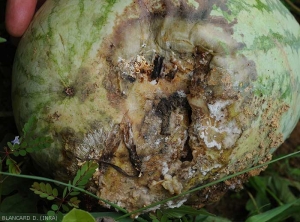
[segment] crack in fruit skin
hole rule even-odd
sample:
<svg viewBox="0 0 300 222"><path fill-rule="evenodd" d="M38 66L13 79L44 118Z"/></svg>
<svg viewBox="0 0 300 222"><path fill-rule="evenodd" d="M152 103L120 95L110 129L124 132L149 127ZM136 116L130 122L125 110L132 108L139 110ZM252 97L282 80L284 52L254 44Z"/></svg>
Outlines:
<svg viewBox="0 0 300 222"><path fill-rule="evenodd" d="M186 0L120 1L96 0L87 1L65 0L48 0L39 12L20 43L14 67L13 82L13 101L16 121L20 129L33 112L39 120L36 135L46 134L51 136L54 142L51 148L32 155L34 160L46 171L58 179L69 180L78 169L77 158L82 160L93 159L99 161L99 168L93 178L99 196L131 211L183 192L197 186L269 160L272 153L290 133L300 114L299 106L295 105L299 101L300 67L294 61L300 54L294 42L300 43L299 33L288 32L292 41L272 40L274 36L283 36L284 21L288 24L294 24L291 16L276 17L277 9L258 11L250 23L248 11L257 10L255 0L249 0L247 4L229 0ZM237 188L251 176L259 173L260 169L198 193L180 198L159 207L174 207L186 203L201 206L214 200L228 189ZM259 24L267 21L270 25L269 30ZM243 7L239 11L234 7ZM297 25L293 30L300 30ZM278 29L277 22L282 24Z"/></svg>

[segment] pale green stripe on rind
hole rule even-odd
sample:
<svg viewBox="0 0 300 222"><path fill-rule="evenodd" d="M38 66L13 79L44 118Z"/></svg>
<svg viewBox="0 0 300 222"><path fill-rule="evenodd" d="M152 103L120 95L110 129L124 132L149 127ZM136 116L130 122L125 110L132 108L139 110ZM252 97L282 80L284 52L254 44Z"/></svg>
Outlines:
<svg viewBox="0 0 300 222"><path fill-rule="evenodd" d="M282 118L281 129L284 134L284 138L288 137L290 131L286 129L292 129L300 116L300 107L299 109L300 95L299 89L300 83L300 67L299 63L300 59L300 32L299 25L290 13L279 0L250 0L246 1L232 0L228 0L226 4L230 10L223 9L214 6L212 14L226 18L229 23L233 23L233 38L238 42L244 43L246 46L237 53L244 55L250 60L255 61L257 73L259 73L258 78L253 84L254 93L258 96L263 96L266 98L272 97L274 101L278 101L282 104L289 104L290 108L284 115L291 117L289 118Z"/></svg>
<svg viewBox="0 0 300 222"><path fill-rule="evenodd" d="M213 9L221 12L224 18L225 18L230 22L234 21L234 20L238 15L239 13L243 11L247 11L249 14L253 13L253 9L257 9L260 13L270 13L270 14L275 11L279 12L285 17L290 15L290 12L284 7L282 7L282 3L278 0L250 0L246 1L234 0L228 0L226 4L230 10L231 11L224 11L220 9L215 5Z"/></svg>
<svg viewBox="0 0 300 222"><path fill-rule="evenodd" d="M253 5L253 7L258 9L258 10L262 12L266 11L268 13L272 12L271 11L270 7L266 4L264 3L260 0L256 0L256 4Z"/></svg>
<svg viewBox="0 0 300 222"><path fill-rule="evenodd" d="M263 95L268 96L272 95L277 98L291 100L295 90L300 84L298 75L295 73L299 72L299 61L292 62L293 59L299 59L300 41L300 35L299 26L286 8L278 0L252 0L246 1L232 0L228 0L227 3L229 10L219 8L215 5L213 9L212 15L221 16L226 18L228 22L237 23L233 25L233 38L237 41L245 44L245 47L237 52L244 55L249 59L253 59L256 63L257 70L260 74L255 86L255 91L256 95ZM276 73L277 78L271 77ZM255 30L250 27L257 27ZM286 27L287 23L291 27ZM275 95L274 91L279 91ZM294 75L294 79L290 78Z"/></svg>
<svg viewBox="0 0 300 222"><path fill-rule="evenodd" d="M101 31L107 21L112 8L117 1L113 0L99 1L100 5L94 6L91 4L89 0L77 0L72 1L74 14L66 16L66 15L62 13L62 5L68 1L55 0L57 1L52 2L53 7L50 13L46 17L44 22L40 20L39 24L35 23L31 28L33 35L29 36L31 42L35 42L35 45L44 44L44 51L38 53L47 54L47 56L42 55L37 57L37 59L35 67L40 67L39 61L39 57L48 57L48 60L55 64L48 68L53 71L53 75L58 75L62 84L66 87L71 85L71 83L75 79L71 77L77 72L79 67L86 65L85 62L91 62L86 60L95 42L99 42L98 38L101 38ZM64 20L67 22L72 22L76 23L76 27L67 31L64 30L63 24ZM86 15L91 17L91 23L88 28L84 27L88 24L84 23ZM98 19L93 22L93 17L90 15L94 13L100 15ZM53 33L54 27L58 32ZM57 44L61 41L61 46ZM26 67L26 62L24 62L24 67ZM57 12L58 7L61 11ZM63 34L58 33L62 30ZM46 46L43 42L47 42ZM46 63L45 61L41 61L42 63ZM32 51L30 48L28 51ZM31 72L27 70L26 72Z"/></svg>
<svg viewBox="0 0 300 222"><path fill-rule="evenodd" d="M47 27L44 25L36 24L36 27L32 27L33 33L37 33L32 38L39 42L48 41L48 45L49 49L45 48L48 53L49 60L55 63L56 68L48 67L59 75L61 80L66 87L74 79L70 78L79 70L77 69L92 61L86 61L87 58L92 58L88 55L93 51L95 42L103 35L102 31L106 23L110 23L115 17L113 10L116 3L126 5L132 1L123 1L122 3L116 0L99 1L102 7L96 6L94 7L99 10L99 17L91 22L90 30L85 28L86 23L81 24L81 19L92 14L89 0L73 0L76 10L73 11L79 11L78 15L74 13L71 17L76 24L76 30L71 30L64 35L58 36L53 36L53 28L57 28L58 23L55 4L47 20ZM282 45L290 47L295 51L299 51L300 44L299 33L297 38L295 34L285 30L278 30L274 29L275 24L270 24L263 20L264 15L278 13L288 19L290 19L286 11L279 1L259 0L246 1L230 0L226 3L231 11L223 11L215 6L212 14L216 13L225 17L231 22L236 18L238 24L234 26L234 37L238 42L242 42L247 45L240 53L248 55L246 51L262 51L266 52L276 47L275 41ZM252 16L261 17L261 24L262 30L262 34L252 33L251 27L252 21ZM260 93L268 93L269 89L262 90L265 86L258 87ZM281 96L287 97L289 89L284 89ZM57 38L61 38L62 46L52 45L57 43ZM66 2L57 0L54 2L57 6ZM77 31L82 29L86 36L82 37L82 33ZM257 8L257 13L253 13L253 8ZM66 15L61 15L60 18L65 19ZM43 32L35 30L41 27ZM286 76L287 69L282 73ZM244 24L239 23L239 19L243 21ZM64 56L57 56L62 53ZM248 15L249 19L246 18Z"/></svg>
<svg viewBox="0 0 300 222"><path fill-rule="evenodd" d="M23 112L22 116L25 117L31 115L30 110L42 110L48 107L55 107L59 101L64 100L64 104L68 102L68 98L62 99L64 87L70 86L77 81L78 73L81 72L81 68L90 68L97 58L95 57L102 42L101 39L106 35L112 31L113 24L118 12L123 11L123 9L133 1L127 0L120 3L116 0L99 1L99 4L92 4L93 1L87 0L74 0L70 1L60 0L48 0L44 6L51 7L51 11L47 13L39 12L42 16L38 22L34 21L29 28L28 33L24 35L24 39L20 44L18 52L21 56L16 59L15 66L19 73L25 74L19 76L13 75L14 81L18 88L18 91L13 89L15 97L18 97L19 109L15 110L17 118L19 118L19 113ZM45 91L43 86L47 78L52 85ZM23 85L31 85L30 94ZM76 26L63 26L68 23L74 23ZM73 12L67 15L63 11ZM37 99L43 94L43 100ZM88 17L91 22L86 24ZM29 105L32 108L25 108ZM30 102L34 99L34 103Z"/></svg>
<svg viewBox="0 0 300 222"><path fill-rule="evenodd" d="M52 21L53 15L53 13L55 17L56 13L56 10L55 10L59 3L59 1L56 1L56 3L54 7L53 7L47 20L48 28L47 35L46 33L49 43L49 51L47 52L50 60L54 63L55 63L57 68L58 68L57 73L58 77L59 76L62 83L66 88L68 84L67 82L68 80L62 75L63 71L62 67L63 68L67 68L63 66L63 67L59 65L59 61L57 60L60 58L53 54L51 53L56 50L54 50L50 49L52 48L52 42L54 33L53 32L53 28L56 28L51 26L55 26Z"/></svg>
<svg viewBox="0 0 300 222"><path fill-rule="evenodd" d="M97 19L97 20L93 22L94 27L100 31L105 24L107 23L108 17L109 15L112 11L113 6L119 1L117 0L107 0L105 1L106 5L103 6L101 11L98 13L102 15ZM85 47L86 45L86 49L85 53L83 57L86 58L94 42L96 42L99 37L99 33L97 32L91 31L91 40L84 43Z"/></svg>
<svg viewBox="0 0 300 222"><path fill-rule="evenodd" d="M262 50L266 52L271 49L276 47L277 46L273 43L276 42L277 42L284 46L286 46L290 47L297 52L300 48L300 39L293 35L291 32L287 31L286 30L285 35L279 34L281 33L276 33L271 30L270 31L269 35L264 35L257 37L253 43L254 44L249 47L248 46L248 50Z"/></svg>

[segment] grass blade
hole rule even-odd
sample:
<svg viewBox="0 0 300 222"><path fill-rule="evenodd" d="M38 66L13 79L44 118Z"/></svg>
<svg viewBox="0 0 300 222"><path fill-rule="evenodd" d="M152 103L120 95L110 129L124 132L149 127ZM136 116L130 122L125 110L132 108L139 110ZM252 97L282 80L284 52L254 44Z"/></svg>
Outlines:
<svg viewBox="0 0 300 222"><path fill-rule="evenodd" d="M292 203L285 204L270 210L265 212L264 213L252 216L245 221L248 222L255 222L259 221L261 222L265 222L269 221L278 216L281 214L282 214L295 204L298 202L299 205L300 201L300 198ZM287 217L290 215L286 215Z"/></svg>

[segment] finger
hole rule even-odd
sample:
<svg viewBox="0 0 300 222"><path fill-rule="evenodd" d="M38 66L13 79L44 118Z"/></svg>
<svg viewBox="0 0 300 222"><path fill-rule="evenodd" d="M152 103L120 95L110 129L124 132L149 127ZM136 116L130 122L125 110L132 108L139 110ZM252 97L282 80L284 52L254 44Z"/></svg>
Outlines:
<svg viewBox="0 0 300 222"><path fill-rule="evenodd" d="M7 1L6 12L6 19L5 17L6 28L9 34L15 37L19 37L23 35L29 25L34 14L37 2L37 0L9 0Z"/></svg>

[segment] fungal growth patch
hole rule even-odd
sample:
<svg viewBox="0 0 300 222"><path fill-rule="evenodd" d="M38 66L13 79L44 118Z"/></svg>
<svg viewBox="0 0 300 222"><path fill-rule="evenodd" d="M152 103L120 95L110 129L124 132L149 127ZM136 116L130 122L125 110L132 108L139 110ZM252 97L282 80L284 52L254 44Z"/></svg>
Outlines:
<svg viewBox="0 0 300 222"><path fill-rule="evenodd" d="M257 78L255 63L236 51L246 46L232 39L231 26L227 21L209 17L200 21L193 16L201 12L192 10L191 17L188 22L181 20L182 12L190 6L182 4L180 8L168 6L169 13L145 11L139 7L139 17L124 21L120 18L114 27L114 32L102 43L101 58L105 57L103 64L104 75L102 85L106 91L107 100L119 117L114 126L118 128L119 142L111 148L106 145L92 158L103 160L107 159L95 179L100 197L117 201L119 205L126 207L131 205L140 207L150 204L158 198L166 198L203 183L212 177L219 178L222 174L226 175L237 170L227 165L236 159L230 157L235 151L239 139L248 137L247 133L251 126L246 118L247 114L242 112L255 98L252 82ZM220 195L231 186L217 186ZM250 121L257 122L262 121L253 114ZM242 175L240 181L247 181L248 175ZM133 186L135 191L124 194L124 190L129 191ZM199 196L198 200L203 203L208 201ZM195 204L195 196L188 201ZM185 198L177 201L185 202L189 200ZM268 136L273 135L267 127ZM253 111L258 110L259 106L255 105ZM139 204L134 200L139 195ZM148 16L153 16L152 20L148 20ZM133 33L142 33L142 35L133 35ZM105 158L109 152L111 158ZM218 26L222 22L222 29ZM268 152L268 148L261 152ZM96 136L92 133L87 136Z"/></svg>
<svg viewBox="0 0 300 222"><path fill-rule="evenodd" d="M193 20L183 24L181 19L173 15L178 13L174 11L170 17L166 14L162 19L158 16L153 18L154 22L141 18L124 22L120 20L114 28L115 32L102 45L101 53L105 55L105 67L106 73L102 84L106 90L106 95L110 105L116 109L121 117L120 124L123 129L124 137L118 148L114 152L111 162L131 174L138 173L136 178L127 178L108 168L100 174L97 180L100 196L105 198L118 200L119 204L125 206L137 204L134 200L136 193L128 193L125 197L119 187L135 187L136 191L141 190L147 197L139 193L140 206L146 205L154 201L158 195L165 197L180 193L203 182L217 172L225 169L237 140L242 136L244 124L240 119L244 114L235 115L253 96L250 80L255 78L256 74L255 65L244 56L236 54L236 50L243 45L234 41L229 34L208 23ZM244 84L248 86L248 91L235 89L235 85ZM123 54L123 48L130 48L130 54ZM227 61L237 64L229 70ZM205 36L206 32L215 34L213 38ZM131 34L136 32L143 33L143 37ZM242 69L247 64L252 64L248 70ZM243 99L240 94L248 94ZM125 36L131 36L130 40ZM248 72L252 72L250 78Z"/></svg>

